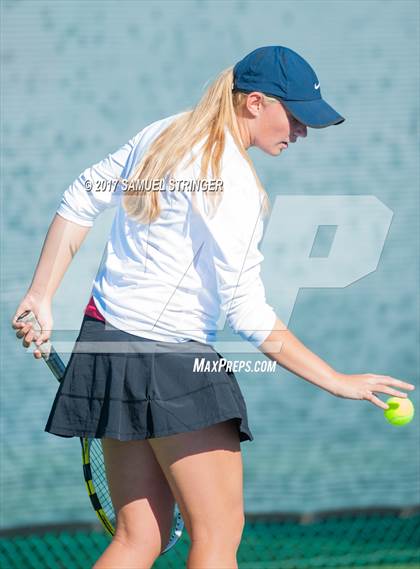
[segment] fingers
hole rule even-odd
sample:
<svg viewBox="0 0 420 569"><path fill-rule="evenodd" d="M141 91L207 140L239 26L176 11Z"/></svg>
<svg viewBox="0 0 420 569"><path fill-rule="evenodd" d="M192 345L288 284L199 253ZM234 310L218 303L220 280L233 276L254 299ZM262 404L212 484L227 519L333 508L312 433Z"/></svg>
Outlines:
<svg viewBox="0 0 420 569"><path fill-rule="evenodd" d="M37 346L39 346L44 343L45 343L49 340L50 336L50 332L49 330L45 330L43 329L40 334L38 338L35 343L36 343Z"/></svg>
<svg viewBox="0 0 420 569"><path fill-rule="evenodd" d="M29 338L33 338L35 334L35 332L33 329L32 323L23 323L23 326L20 327L16 333L16 337L20 339L23 338L23 345L25 345L25 341L29 340ZM25 346L28 347L29 344Z"/></svg>
<svg viewBox="0 0 420 569"><path fill-rule="evenodd" d="M25 348L29 348L33 341L37 347L45 343L49 340L50 334L50 330L45 330L40 332L33 329L32 323L19 323L20 325L16 333L16 337L22 340L22 344ZM38 359L42 356L41 351L37 348L34 352L34 356Z"/></svg>
<svg viewBox="0 0 420 569"><path fill-rule="evenodd" d="M23 322L17 322L16 319L13 319L12 322L12 327L17 330L18 330L25 326L25 323Z"/></svg>
<svg viewBox="0 0 420 569"><path fill-rule="evenodd" d="M373 374L371 376L371 381L374 380L378 383L376 385L372 385L370 389L375 392L385 393L394 396L402 398L407 398L409 394L387 386L394 386L411 391L415 389L415 385L397 379L390 376L386 376ZM370 398L368 399L373 402L382 408L387 409L387 405L385 404L379 399L372 394L372 397L376 399L374 400Z"/></svg>
<svg viewBox="0 0 420 569"><path fill-rule="evenodd" d="M31 344L38 336L39 332L37 332L31 328L27 333L23 339L22 343L24 347L28 348Z"/></svg>
<svg viewBox="0 0 420 569"><path fill-rule="evenodd" d="M33 354L36 359L38 359L42 358L42 354L40 350L39 349L35 349L37 350L34 350Z"/></svg>
<svg viewBox="0 0 420 569"><path fill-rule="evenodd" d="M390 376L376 375L372 376L377 380L379 380L378 383L389 385L393 385L410 391L415 389L415 385L397 379Z"/></svg>
<svg viewBox="0 0 420 569"><path fill-rule="evenodd" d="M374 395L372 394L369 395L365 398L380 408L385 410L389 408L389 406L380 399Z"/></svg>
<svg viewBox="0 0 420 569"><path fill-rule="evenodd" d="M377 386L372 388L372 391L386 393L390 395L391 395L402 398L406 398L408 397L407 393L396 390L386 386L380 385Z"/></svg>
<svg viewBox="0 0 420 569"><path fill-rule="evenodd" d="M14 327L18 330L16 333L16 337L20 339L21 338L27 333L32 325L28 323L19 323Z"/></svg>
<svg viewBox="0 0 420 569"><path fill-rule="evenodd" d="M35 331L34 331L31 323L25 323L16 333L16 337L22 340L23 338L22 343L25 347L29 347L29 346L35 335Z"/></svg>
<svg viewBox="0 0 420 569"><path fill-rule="evenodd" d="M26 325L26 323L25 322L17 321L17 319L21 316L26 313L29 313L29 310L24 310L24 308L19 307L19 308L13 317L11 321L11 324L14 329L20 329Z"/></svg>
<svg viewBox="0 0 420 569"><path fill-rule="evenodd" d="M34 350L33 354L36 359L38 359L42 357L42 353L40 349L38 348L43 344L44 344L49 341L50 333L50 331L43 331L40 335L38 339L36 340L35 345L38 347Z"/></svg>
<svg viewBox="0 0 420 569"><path fill-rule="evenodd" d="M22 340L22 345L26 348L30 348L31 344L35 343L35 348L32 355L37 359L41 359L49 351L41 346L49 341L53 325L51 314L50 306L43 306L35 308L32 302L25 302L21 303L11 321L12 328L16 330L16 337ZM28 315L32 310L38 322L34 329L33 322L17 321L18 318Z"/></svg>

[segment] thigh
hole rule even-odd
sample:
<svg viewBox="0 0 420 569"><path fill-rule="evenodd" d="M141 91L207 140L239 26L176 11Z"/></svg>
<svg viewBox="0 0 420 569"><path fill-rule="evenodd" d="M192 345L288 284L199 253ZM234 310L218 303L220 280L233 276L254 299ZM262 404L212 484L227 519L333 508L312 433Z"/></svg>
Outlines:
<svg viewBox="0 0 420 569"><path fill-rule="evenodd" d="M219 532L227 534L230 527L233 535L242 533L243 517L243 483L242 460L238 430L234 421L226 421L201 430L148 440L166 477L183 516L185 524L191 539L202 539Z"/></svg>
<svg viewBox="0 0 420 569"><path fill-rule="evenodd" d="M159 464L146 440L124 441L114 439L102 438L102 444L107 477L112 501L117 518L116 538L124 539L136 544L165 547L169 538L173 515L174 499L170 488Z"/></svg>

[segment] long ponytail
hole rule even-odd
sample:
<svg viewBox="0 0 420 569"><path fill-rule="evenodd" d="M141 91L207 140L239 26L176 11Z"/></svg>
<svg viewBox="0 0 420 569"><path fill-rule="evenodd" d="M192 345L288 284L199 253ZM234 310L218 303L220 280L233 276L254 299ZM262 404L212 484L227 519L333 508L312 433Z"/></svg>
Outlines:
<svg viewBox="0 0 420 569"><path fill-rule="evenodd" d="M247 94L239 92L232 92L233 68L229 67L221 73L205 92L198 104L192 110L188 110L175 119L152 143L128 181L135 189L137 181L160 180L172 175L177 166L185 156L195 145L204 139L200 172L200 179L206 178L209 166L214 178L219 178L221 173L221 161L225 146L225 128L228 128L240 152L248 163L255 177L258 188L263 194L263 211L267 212L269 208L268 197L259 179L252 162L242 142L235 110L242 106L246 100ZM123 206L129 216L142 223L150 223L160 216L159 191L127 191L123 198ZM217 204L221 192L206 192L206 199L213 200L213 206ZM187 166L195 159L193 155Z"/></svg>

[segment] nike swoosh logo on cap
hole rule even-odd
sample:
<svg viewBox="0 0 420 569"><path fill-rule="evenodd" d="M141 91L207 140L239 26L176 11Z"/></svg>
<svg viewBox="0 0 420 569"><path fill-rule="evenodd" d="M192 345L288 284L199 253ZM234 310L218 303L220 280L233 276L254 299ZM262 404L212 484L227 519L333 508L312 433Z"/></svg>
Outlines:
<svg viewBox="0 0 420 569"><path fill-rule="evenodd" d="M316 84L314 84L314 87L317 91L320 87L320 83Z"/></svg>

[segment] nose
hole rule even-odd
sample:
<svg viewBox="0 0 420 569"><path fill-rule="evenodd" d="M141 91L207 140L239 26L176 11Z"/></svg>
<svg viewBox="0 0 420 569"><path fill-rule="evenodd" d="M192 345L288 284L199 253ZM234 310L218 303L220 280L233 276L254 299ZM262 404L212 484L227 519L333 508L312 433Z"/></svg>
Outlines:
<svg viewBox="0 0 420 569"><path fill-rule="evenodd" d="M307 126L302 123L299 122L296 126L295 129L295 135L305 138L307 135Z"/></svg>
<svg viewBox="0 0 420 569"><path fill-rule="evenodd" d="M305 125L299 121L295 120L292 127L291 132L292 136L290 140L295 143L297 139L299 137L305 138L307 135L307 126Z"/></svg>

